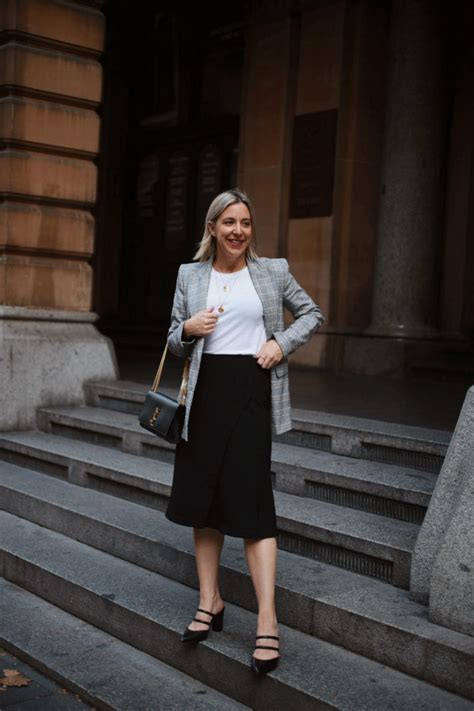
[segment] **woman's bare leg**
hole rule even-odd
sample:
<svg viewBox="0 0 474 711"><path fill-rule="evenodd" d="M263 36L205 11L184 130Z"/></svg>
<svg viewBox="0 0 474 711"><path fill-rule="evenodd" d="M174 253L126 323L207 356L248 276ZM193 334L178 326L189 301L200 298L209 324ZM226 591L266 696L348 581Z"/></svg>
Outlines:
<svg viewBox="0 0 474 711"><path fill-rule="evenodd" d="M225 536L220 531L211 528L193 528L194 535L196 562L200 588L200 594L199 607L214 613L220 612L224 604L219 590L218 577L220 558ZM192 630L203 630L210 629L208 625L193 621L188 628ZM210 621L212 617L198 611L195 616L206 621Z"/></svg>
<svg viewBox="0 0 474 711"><path fill-rule="evenodd" d="M257 635L271 635L278 636L278 626L275 605L275 585L277 550L276 538L267 538L263 539L244 539L246 560L248 565L258 601L258 612ZM255 659L269 659L278 655L275 651L267 650L254 651ZM258 643L278 648L278 640L262 640Z"/></svg>

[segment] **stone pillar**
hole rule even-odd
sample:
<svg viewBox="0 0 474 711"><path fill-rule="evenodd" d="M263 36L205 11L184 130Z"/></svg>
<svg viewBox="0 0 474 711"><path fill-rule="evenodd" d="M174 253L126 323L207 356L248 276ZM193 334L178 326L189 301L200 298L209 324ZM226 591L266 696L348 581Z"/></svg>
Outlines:
<svg viewBox="0 0 474 711"><path fill-rule="evenodd" d="M429 605L429 616L433 622L453 629L474 636L474 521L473 517L474 503L474 385L468 391L424 521L416 544L412 559L410 590L412 598Z"/></svg>
<svg viewBox="0 0 474 711"><path fill-rule="evenodd" d="M435 335L437 294L437 267L441 221L440 208L440 178L444 151L443 118L443 84L441 31L437 5L429 0L393 0L389 46L386 112L382 173L382 186L379 209L377 257L370 333L376 335L415 338L429 337Z"/></svg>
<svg viewBox="0 0 474 711"><path fill-rule="evenodd" d="M39 405L82 402L83 384L87 379L116 377L117 371L111 343L99 334L93 324L97 316L91 312L92 268L89 262L94 250L94 220L92 212L96 198L96 159L99 142L99 120L97 109L101 101L102 71L99 61L104 41L104 21L99 2L55 2L51 0L3 0L0 7L0 207L0 398L9 405L0 414L0 429L35 427L35 410Z"/></svg>
<svg viewBox="0 0 474 711"><path fill-rule="evenodd" d="M371 323L372 283L375 259L384 114L386 74L386 46L389 9L386 3L377 4L368 0L346 3L344 21L344 35L339 105L336 170L334 193L334 217L331 286L331 309L329 322L335 333L336 347L332 348L330 366L338 367L337 356L345 333L361 333Z"/></svg>
<svg viewBox="0 0 474 711"><path fill-rule="evenodd" d="M270 257L286 256L286 243L288 215L288 190L292 118L294 111L298 29L295 19L291 12L291 0L273 3L266 0L260 3L253 3L247 29L238 168L238 185L249 193L256 210L258 234L257 247L259 254Z"/></svg>

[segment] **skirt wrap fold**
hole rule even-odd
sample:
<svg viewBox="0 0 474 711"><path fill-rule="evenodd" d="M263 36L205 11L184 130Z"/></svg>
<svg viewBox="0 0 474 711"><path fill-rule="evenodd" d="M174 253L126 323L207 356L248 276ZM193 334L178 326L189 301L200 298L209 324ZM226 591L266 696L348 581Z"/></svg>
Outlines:
<svg viewBox="0 0 474 711"><path fill-rule="evenodd" d="M172 490L166 513L167 518L179 524L196 527L211 527L231 536L260 539L277 536L275 509L271 478L271 371L261 368L252 355L225 355L203 354L189 421L188 441L181 439L176 448Z"/></svg>

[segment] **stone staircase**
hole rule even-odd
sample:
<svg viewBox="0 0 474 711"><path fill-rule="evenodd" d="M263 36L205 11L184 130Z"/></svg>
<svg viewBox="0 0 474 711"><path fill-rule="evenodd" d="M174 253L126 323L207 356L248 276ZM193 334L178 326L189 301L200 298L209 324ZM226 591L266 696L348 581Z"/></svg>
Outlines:
<svg viewBox="0 0 474 711"><path fill-rule="evenodd" d="M86 407L44 408L38 412L38 431L5 433L0 436L0 455L2 594L1 644L49 672L99 708L125 709L204 708L395 710L472 709L474 696L474 639L429 622L427 608L408 599L411 554L450 438L450 433L302 410L294 410L295 429L274 442L272 454L280 550L276 590L282 649L282 663L268 678L255 678L249 667L256 625L256 605L240 539L227 537L222 559L221 585L226 604L225 630L192 649L180 644L180 634L193 615L198 599L191 529L170 523L163 514L171 487L173 447L142 429L137 420L146 386L121 381L88 384Z"/></svg>

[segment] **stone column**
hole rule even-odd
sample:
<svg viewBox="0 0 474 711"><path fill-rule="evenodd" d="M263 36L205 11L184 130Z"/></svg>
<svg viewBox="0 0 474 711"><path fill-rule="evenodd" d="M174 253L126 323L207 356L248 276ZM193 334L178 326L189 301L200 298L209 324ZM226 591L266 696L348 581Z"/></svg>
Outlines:
<svg viewBox="0 0 474 711"><path fill-rule="evenodd" d="M437 265L441 222L440 217L440 178L444 151L443 140L443 84L441 31L437 5L429 0L394 0L391 18L385 129L382 168L382 186L379 209L378 238L372 317L370 333L375 335L416 338L429 337L435 335L437 292Z"/></svg>
<svg viewBox="0 0 474 711"><path fill-rule="evenodd" d="M7 404L0 412L0 429L34 427L37 406L83 402L83 383L92 378L116 378L117 370L111 343L97 332L93 324L97 317L91 312L92 268L89 262L94 250L94 209L96 198L96 159L99 143L99 117L97 113L102 91L102 69L99 61L104 44L104 18L98 1L60 3L52 0L4 0L0 4L0 217L0 399Z"/></svg>

